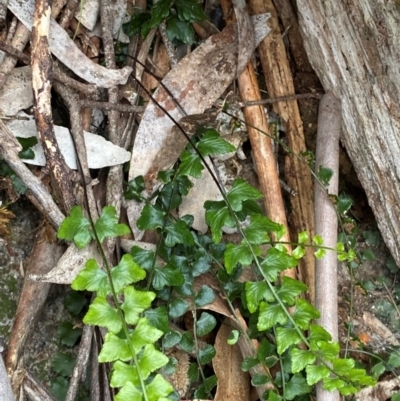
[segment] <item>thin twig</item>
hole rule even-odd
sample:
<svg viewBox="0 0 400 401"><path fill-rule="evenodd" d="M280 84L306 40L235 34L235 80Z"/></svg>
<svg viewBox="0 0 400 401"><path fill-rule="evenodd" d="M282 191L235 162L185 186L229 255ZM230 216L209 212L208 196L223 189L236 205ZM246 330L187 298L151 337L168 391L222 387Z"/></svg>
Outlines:
<svg viewBox="0 0 400 401"><path fill-rule="evenodd" d="M51 12L52 14L52 18L56 18L64 7L68 1L69 0L53 0L53 2L51 6L52 8Z"/></svg>
<svg viewBox="0 0 400 401"><path fill-rule="evenodd" d="M133 113L137 112L141 113L145 111L146 106L135 106L119 104L112 104L108 102L98 102L92 101L85 99L84 99L80 101L81 108L82 107L96 108L108 111L113 110L126 113Z"/></svg>
<svg viewBox="0 0 400 401"><path fill-rule="evenodd" d="M238 104L242 107L246 107L255 105L270 104L281 102L292 101L290 100L309 99L320 99L323 95L324 94L316 93L306 93L302 94L296 94L284 96L273 98L264 99L253 101L241 102Z"/></svg>
<svg viewBox="0 0 400 401"><path fill-rule="evenodd" d="M99 99L99 90L95 85L91 84L86 84L78 81L72 78L62 71L59 67L58 62L54 62L53 67L54 67L53 72L55 80L61 82L69 87L78 91L87 96L92 97L95 99Z"/></svg>
<svg viewBox="0 0 400 401"><path fill-rule="evenodd" d="M14 36L18 23L18 19L14 16L13 16L8 30L6 39L6 43L11 43L11 41Z"/></svg>
<svg viewBox="0 0 400 401"><path fill-rule="evenodd" d="M75 0L69 0L68 3L64 9L60 19L60 26L66 30L69 26L71 21L74 17L76 11L80 2L81 1Z"/></svg>
<svg viewBox="0 0 400 401"><path fill-rule="evenodd" d="M74 401L78 391L79 383L84 376L86 372L89 359L90 352L94 329L94 326L89 325L85 325L83 329L82 334L80 345L77 357L75 366L73 371L65 401Z"/></svg>
<svg viewBox="0 0 400 401"><path fill-rule="evenodd" d="M82 126L82 122L79 104L79 97L60 83L57 83L53 86L62 97L68 108L70 116L71 129L71 133L74 143L76 151L77 163L78 168L82 176L82 185L86 185L87 202L92 218L97 219L99 215L97 210L96 203L91 182L92 181L88 165L86 147Z"/></svg>
<svg viewBox="0 0 400 401"><path fill-rule="evenodd" d="M9 55L18 59L22 61L26 64L30 64L30 57L19 50L13 46L4 42L0 41L0 49Z"/></svg>
<svg viewBox="0 0 400 401"><path fill-rule="evenodd" d="M101 0L100 5L100 10L102 29L102 36L104 47L106 67L110 69L115 69L116 67L111 23L112 19L111 3L107 0ZM123 166L121 165L111 167L107 178L106 201L107 205L114 206L119 218L122 201ZM119 146L121 145L121 136L118 129L120 116L118 111L113 110L108 113L109 123L109 138L112 143ZM119 100L118 87L115 86L108 89L109 102L112 104L117 104ZM115 238L111 238L106 241L107 256L110 260L115 248Z"/></svg>
<svg viewBox="0 0 400 401"><path fill-rule="evenodd" d="M166 49L170 60L171 67L172 67L178 63L178 60L175 47L173 46L171 42L168 38L167 36L167 32L166 23L162 22L159 27L159 30Z"/></svg>
<svg viewBox="0 0 400 401"><path fill-rule="evenodd" d="M22 51L28 43L30 35L30 31L19 21L16 29L15 34L11 42L11 46L20 51ZM0 88L3 86L8 76L14 68L17 62L17 58L10 56L6 56L3 61L3 62L0 66Z"/></svg>

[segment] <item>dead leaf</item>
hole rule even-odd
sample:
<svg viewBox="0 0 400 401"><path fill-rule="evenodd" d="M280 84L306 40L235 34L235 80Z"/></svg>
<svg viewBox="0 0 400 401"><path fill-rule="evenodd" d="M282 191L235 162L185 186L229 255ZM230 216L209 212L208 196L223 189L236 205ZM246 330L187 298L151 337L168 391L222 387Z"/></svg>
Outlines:
<svg viewBox="0 0 400 401"><path fill-rule="evenodd" d="M130 152L106 140L101 136L84 131L84 135L89 167L95 169L122 164L130 160ZM72 169L77 169L76 154L75 149L70 132L67 128L54 125L55 136L61 152L68 166ZM24 113L19 113L28 120L21 120L17 119L8 121L6 124L15 136L27 138L38 135L34 118ZM41 143L39 143L32 148L35 154L34 159L22 159L25 163L42 166L46 165L46 161ZM105 148L108 152L103 152Z"/></svg>
<svg viewBox="0 0 400 401"><path fill-rule="evenodd" d="M210 273L206 273L194 279L194 292L199 292L203 285L206 285L213 289L215 294L215 298L213 302L202 307L196 309L210 310L220 314L226 317L234 319L233 315L226 300L222 296L220 290L220 286L218 282ZM193 304L192 299L187 299L190 305L189 310L193 310Z"/></svg>
<svg viewBox="0 0 400 401"><path fill-rule="evenodd" d="M227 319L221 326L218 332L215 342L216 355L212 361L214 371L218 379L218 384L215 397L215 401L246 401L250 399L250 392L251 388L250 383L250 378L248 373L242 371L240 367L243 360L243 357L237 344L233 345L226 344L233 328L227 323Z"/></svg>
<svg viewBox="0 0 400 401"><path fill-rule="evenodd" d="M237 73L238 34L236 24L227 27L221 32L209 38L193 52L180 61L163 80L163 87L159 87L154 95L154 99L178 122L185 115L199 114L211 107L233 80ZM138 130L132 154L129 176L129 181L140 175L146 176L152 167L157 155L162 149L174 123L155 103L151 102L147 107ZM140 217L141 208L135 201L130 201L128 207L128 219L136 239L140 240L143 235L136 225L136 221ZM261 25L265 26L270 14L266 14ZM175 100L174 101L164 88L168 88Z"/></svg>

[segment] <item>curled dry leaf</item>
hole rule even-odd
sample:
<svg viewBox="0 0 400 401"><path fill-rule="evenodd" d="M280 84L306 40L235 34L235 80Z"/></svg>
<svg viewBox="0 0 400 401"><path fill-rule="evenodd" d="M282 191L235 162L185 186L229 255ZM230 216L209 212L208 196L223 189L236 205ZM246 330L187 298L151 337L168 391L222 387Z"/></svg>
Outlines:
<svg viewBox="0 0 400 401"><path fill-rule="evenodd" d="M177 122L185 115L199 114L211 107L237 75L238 36L236 24L227 27L221 32L209 38L193 52L184 58L162 81L163 85L154 93L154 98ZM156 158L160 159L159 153L163 151L165 142L174 123L155 103L151 102L147 107L142 119L136 138L131 161L129 176L130 180L139 175L147 176L153 166L153 162ZM143 234L137 229L136 222L140 215L141 207L134 201L130 201L128 208L128 218L136 239L139 240ZM259 16L256 21L258 25L254 27L256 33L259 28L266 34L270 31L266 23L270 15L265 13L262 20ZM175 160L167 160L164 164L173 163L177 160L175 156ZM164 87L168 88L174 99L173 100ZM154 176L157 177L157 171L154 171Z"/></svg>
<svg viewBox="0 0 400 401"><path fill-rule="evenodd" d="M77 75L88 82L103 88L109 88L113 86L126 83L129 76L132 71L131 67L125 67L119 70L110 70L95 63L82 53L65 31L52 18L50 26L49 43L51 52L65 65L73 71ZM32 29L33 16L35 7L35 0L27 0L23 1L13 0L9 0L8 7L17 18L30 30Z"/></svg>
<svg viewBox="0 0 400 401"><path fill-rule="evenodd" d="M212 361L214 371L218 379L217 390L214 401L247 401L250 397L250 378L248 373L242 371L240 367L243 360L243 357L237 344L233 345L229 345L227 341L231 333L232 329L229 323L229 319L226 319L219 329L215 342L216 355Z"/></svg>

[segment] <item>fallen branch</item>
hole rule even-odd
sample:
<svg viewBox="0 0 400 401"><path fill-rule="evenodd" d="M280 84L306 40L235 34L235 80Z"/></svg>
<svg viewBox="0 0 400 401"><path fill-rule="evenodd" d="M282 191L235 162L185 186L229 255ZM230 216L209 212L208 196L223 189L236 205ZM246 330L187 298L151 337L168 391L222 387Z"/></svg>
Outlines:
<svg viewBox="0 0 400 401"><path fill-rule="evenodd" d="M328 194L338 195L339 157L339 144L341 121L341 108L340 101L329 91L321 100L319 111L315 168L317 176L320 167L332 169L333 175L326 189L315 183L315 225L316 233L322 236L325 246L336 249L338 223L335 209ZM338 309L337 286L337 255L335 251L327 250L324 258L316 260L316 308L320 311L321 315L318 323L331 334L333 341L338 341ZM322 384L317 384L317 400L324 401L339 401L339 391L330 392L322 388Z"/></svg>
<svg viewBox="0 0 400 401"><path fill-rule="evenodd" d="M306 150L305 140L302 121L297 103L294 99L289 101L274 103L273 108L283 121L290 151L285 160L285 175L286 183L298 195L288 197L291 205L291 227L294 233L306 231L312 236L314 232L314 223L311 174L308 168L298 156ZM248 5L256 15L267 12L271 13L269 24L272 32L260 43L259 48L260 59L265 78L268 93L272 98L282 96L293 95L295 91L293 80L285 46L283 41L276 10L271 0L251 0ZM299 267L301 280L308 286L307 296L312 304L314 300L315 264L313 252L309 249Z"/></svg>

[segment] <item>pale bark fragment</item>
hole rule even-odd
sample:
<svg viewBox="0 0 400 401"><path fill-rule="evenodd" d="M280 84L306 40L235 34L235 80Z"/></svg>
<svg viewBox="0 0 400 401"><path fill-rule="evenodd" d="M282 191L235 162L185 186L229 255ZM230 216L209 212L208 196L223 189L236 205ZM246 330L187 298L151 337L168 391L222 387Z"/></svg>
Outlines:
<svg viewBox="0 0 400 401"><path fill-rule="evenodd" d="M324 241L324 246L336 249L338 224L336 210L328 195L338 195L339 169L339 144L341 120L341 112L340 101L329 91L321 100L319 109L317 143L315 167L317 176L320 167L332 169L333 175L326 188L315 182L315 229L317 235L321 235ZM327 250L323 258L316 260L316 289L315 306L322 313L318 323L330 333L333 341L338 341L338 307L337 284L337 268L338 263L336 251ZM340 396L338 391L331 392L323 389L322 384L318 382L317 389L317 401L339 401Z"/></svg>
<svg viewBox="0 0 400 401"><path fill-rule="evenodd" d="M259 179L261 190L264 196L264 206L267 214L270 219L286 227L286 233L280 240L285 242L290 243L290 239L285 209L274 155L270 137L265 134L269 134L269 129L263 106L258 105L244 108L243 112L246 120L248 132L253 152L253 156L257 169L257 174ZM253 67L249 64L238 78L238 85L242 101L249 101L261 99L257 79ZM284 274L296 278L296 274L294 269L284 270ZM291 246L286 244L289 254L291 251Z"/></svg>
<svg viewBox="0 0 400 401"><path fill-rule="evenodd" d="M64 216L43 184L26 166L19 157L18 153L21 149L21 147L13 135L0 119L0 154L10 167L21 179L41 206L41 210L45 212L45 216L50 222L54 228L58 229L65 216Z"/></svg>

